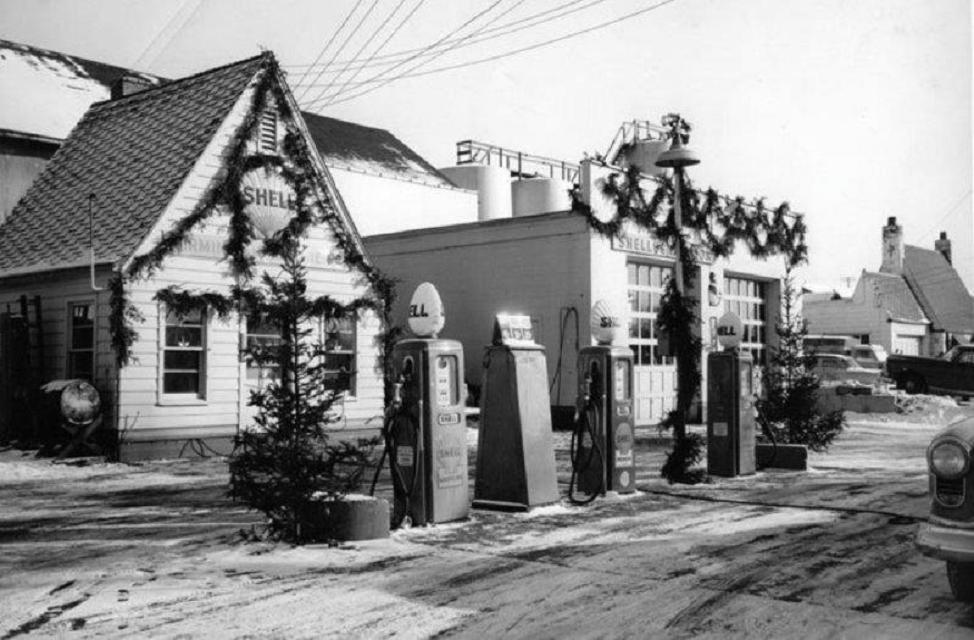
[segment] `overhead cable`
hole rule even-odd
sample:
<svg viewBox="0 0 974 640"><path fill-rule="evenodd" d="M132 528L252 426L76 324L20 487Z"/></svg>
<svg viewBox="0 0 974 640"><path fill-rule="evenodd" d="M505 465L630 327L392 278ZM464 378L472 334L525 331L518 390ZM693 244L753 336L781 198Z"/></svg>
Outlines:
<svg viewBox="0 0 974 640"><path fill-rule="evenodd" d="M358 0L339 26L333 33L322 49L318 53L313 64L304 72L298 83L294 86L300 85L314 67L319 62L338 35L344 28L355 12L361 4L363 0ZM323 74L328 65L326 65L318 73L312 82L313 83L317 82ZM331 64L334 60L336 56L333 56L331 61L327 64ZM307 87L302 91L302 95L307 92Z"/></svg>

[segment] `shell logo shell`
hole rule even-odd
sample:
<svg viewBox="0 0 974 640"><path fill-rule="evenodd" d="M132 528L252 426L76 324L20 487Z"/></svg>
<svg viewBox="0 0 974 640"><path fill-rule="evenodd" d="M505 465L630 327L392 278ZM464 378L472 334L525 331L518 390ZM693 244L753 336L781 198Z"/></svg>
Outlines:
<svg viewBox="0 0 974 640"><path fill-rule="evenodd" d="M727 312L718 320L716 328L717 338L720 345L727 348L736 348L741 342L743 330L743 324L740 318L732 312Z"/></svg>
<svg viewBox="0 0 974 640"><path fill-rule="evenodd" d="M434 285L428 282L423 282L415 290L410 301L408 317L409 328L415 335L421 338L435 338L442 329L445 323L445 316L443 304L439 294Z"/></svg>
<svg viewBox="0 0 974 640"><path fill-rule="evenodd" d="M592 334L598 344L611 344L621 337L623 332L622 319L609 302L605 300L598 300L593 306L591 311L590 324Z"/></svg>
<svg viewBox="0 0 974 640"><path fill-rule="evenodd" d="M263 167L248 172L242 177L240 188L246 214L256 232L264 238L270 238L287 226L296 209L296 196L294 190L282 176L268 167Z"/></svg>

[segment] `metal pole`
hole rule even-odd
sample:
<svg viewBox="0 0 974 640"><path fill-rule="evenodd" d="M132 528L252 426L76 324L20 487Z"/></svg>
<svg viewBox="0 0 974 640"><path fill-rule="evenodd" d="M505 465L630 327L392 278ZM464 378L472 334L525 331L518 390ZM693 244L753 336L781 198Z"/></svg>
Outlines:
<svg viewBox="0 0 974 640"><path fill-rule="evenodd" d="M674 170L674 223L677 231L675 248L676 252L675 270L676 288L682 298L684 294L684 290L683 267L681 258L683 242L682 229L682 212L681 197L682 177L683 169L677 166Z"/></svg>

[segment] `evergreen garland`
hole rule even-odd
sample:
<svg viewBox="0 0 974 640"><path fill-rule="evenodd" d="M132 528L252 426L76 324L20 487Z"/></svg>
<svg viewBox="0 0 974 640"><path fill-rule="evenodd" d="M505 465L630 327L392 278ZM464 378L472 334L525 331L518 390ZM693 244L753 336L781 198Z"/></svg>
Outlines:
<svg viewBox="0 0 974 640"><path fill-rule="evenodd" d="M784 255L789 269L807 260L806 229L802 216L791 214L788 203L782 203L769 214L764 201L759 199L749 208L742 197L726 198L711 188L700 194L686 176L682 175L681 202L682 226L678 229L674 216L675 189L671 177L660 177L652 195L648 200L640 184L645 179L638 166L629 166L622 180L618 172L610 175L601 190L615 204L615 212L608 221L598 218L576 189L571 192L572 210L586 218L591 229L606 239L620 236L627 219L673 247L677 246L677 237L681 238L678 260L682 263L684 291L693 291L696 269L693 245L701 246L717 257L729 257L738 241L743 241L753 257L762 258L777 254ZM676 356L678 381L677 406L661 422L661 427L673 429L674 445L660 473L671 482L699 482L704 474L689 469L702 458L703 439L696 435L686 433L685 418L700 386L701 340L692 330L698 323L693 297L680 294L672 277L667 284L658 314L658 326L669 338ZM679 119L669 135L688 139L689 125Z"/></svg>

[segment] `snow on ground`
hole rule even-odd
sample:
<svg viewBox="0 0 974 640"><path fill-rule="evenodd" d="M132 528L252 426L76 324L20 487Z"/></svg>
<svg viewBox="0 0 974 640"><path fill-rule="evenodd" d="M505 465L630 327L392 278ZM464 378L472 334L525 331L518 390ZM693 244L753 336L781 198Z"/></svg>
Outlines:
<svg viewBox="0 0 974 640"><path fill-rule="evenodd" d="M582 508L563 501L518 514L474 510L466 521L398 531L385 540L299 547L244 542L238 532L259 523L260 517L226 500L226 465L221 461L175 461L134 466L94 463L86 466L54 465L7 450L0 457L0 613L0 637L334 637L347 638L506 637L829 638L834 637L957 638L974 636L974 611L952 600L941 563L918 554L912 540L928 509L923 451L941 423L911 414L849 416L849 427L828 454L811 454L812 473L766 470L751 477L722 479L696 486L669 485L657 476L667 445L651 432L637 434L638 493L608 496ZM560 492L568 489L568 440L560 433L554 437ZM471 438L471 467L477 439Z"/></svg>

